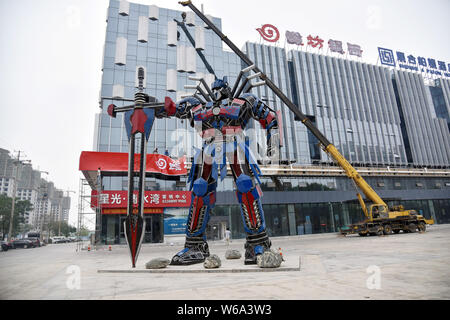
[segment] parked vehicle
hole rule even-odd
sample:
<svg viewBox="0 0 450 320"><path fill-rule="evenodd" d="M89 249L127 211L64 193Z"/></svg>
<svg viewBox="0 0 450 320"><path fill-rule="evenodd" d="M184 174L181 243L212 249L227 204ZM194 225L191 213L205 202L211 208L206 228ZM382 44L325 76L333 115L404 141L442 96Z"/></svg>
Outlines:
<svg viewBox="0 0 450 320"><path fill-rule="evenodd" d="M3 241L1 241L1 251L8 251L9 247L7 242Z"/></svg>
<svg viewBox="0 0 450 320"><path fill-rule="evenodd" d="M12 242L11 241L7 241L5 242L7 245L9 250L10 249L15 249L15 247L14 247Z"/></svg>
<svg viewBox="0 0 450 320"><path fill-rule="evenodd" d="M56 236L52 238L51 239L52 243L55 244L59 243L63 243L67 242L65 238L66 237L60 236Z"/></svg>
<svg viewBox="0 0 450 320"><path fill-rule="evenodd" d="M33 242L34 246L41 247L41 243L39 238L35 237L27 237L29 238L25 238L25 240L29 240Z"/></svg>
<svg viewBox="0 0 450 320"><path fill-rule="evenodd" d="M13 240L12 243L13 247L16 248L34 248L35 246L35 245L31 240L23 239L19 239L17 240Z"/></svg>
<svg viewBox="0 0 450 320"><path fill-rule="evenodd" d="M41 236L39 232L30 232L27 234L27 238L40 238Z"/></svg>

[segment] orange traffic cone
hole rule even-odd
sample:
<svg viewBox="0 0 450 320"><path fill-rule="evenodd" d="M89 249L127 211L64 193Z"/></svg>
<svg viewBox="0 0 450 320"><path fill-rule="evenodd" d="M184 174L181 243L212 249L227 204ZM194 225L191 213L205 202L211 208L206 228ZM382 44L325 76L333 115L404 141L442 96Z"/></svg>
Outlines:
<svg viewBox="0 0 450 320"><path fill-rule="evenodd" d="M282 259L282 261L285 261L283 255L282 250L281 252L281 248L278 248L279 253Z"/></svg>

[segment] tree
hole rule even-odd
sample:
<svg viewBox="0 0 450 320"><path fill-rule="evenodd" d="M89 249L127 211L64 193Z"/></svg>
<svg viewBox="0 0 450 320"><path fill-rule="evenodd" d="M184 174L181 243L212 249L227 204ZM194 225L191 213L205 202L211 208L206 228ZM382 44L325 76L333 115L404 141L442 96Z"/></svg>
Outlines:
<svg viewBox="0 0 450 320"><path fill-rule="evenodd" d="M65 236L67 237L72 233L76 232L76 228L70 225L66 222L65 221L61 221L61 227L58 226L60 226L60 222L58 221L54 221L49 223L50 234L54 236L59 234L59 229L61 232L61 236Z"/></svg>
<svg viewBox="0 0 450 320"><path fill-rule="evenodd" d="M79 236L83 237L88 236L89 236L90 231L87 227L83 226L80 226L82 227L78 230Z"/></svg>
<svg viewBox="0 0 450 320"><path fill-rule="evenodd" d="M21 201L23 200L16 199L14 211L13 227L12 232L13 237L17 235L19 231L19 226L25 222L24 217L25 213L33 210L32 204L27 200ZM9 231L9 227L11 216L12 200L13 199L5 195L0 195L0 226L3 236L4 237Z"/></svg>

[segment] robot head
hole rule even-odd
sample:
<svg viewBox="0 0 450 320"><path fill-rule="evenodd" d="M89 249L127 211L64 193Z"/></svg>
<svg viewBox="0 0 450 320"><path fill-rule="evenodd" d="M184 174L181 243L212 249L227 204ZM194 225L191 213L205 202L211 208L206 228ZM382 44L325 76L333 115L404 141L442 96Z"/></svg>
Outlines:
<svg viewBox="0 0 450 320"><path fill-rule="evenodd" d="M231 98L231 88L230 88L228 83L227 76L224 76L222 80L220 79L216 79L213 83L211 87L212 90L215 95L217 100L223 100L221 99Z"/></svg>

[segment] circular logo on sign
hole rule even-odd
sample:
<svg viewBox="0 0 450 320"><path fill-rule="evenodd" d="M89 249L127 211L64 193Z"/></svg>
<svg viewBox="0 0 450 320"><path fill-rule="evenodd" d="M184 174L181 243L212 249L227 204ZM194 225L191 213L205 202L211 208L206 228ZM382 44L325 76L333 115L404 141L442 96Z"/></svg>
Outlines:
<svg viewBox="0 0 450 320"><path fill-rule="evenodd" d="M165 159L161 159L161 157L156 163L156 164L158 167L159 168L162 170L166 169L167 165L167 163Z"/></svg>
<svg viewBox="0 0 450 320"><path fill-rule="evenodd" d="M266 24L259 28L256 29L265 40L271 42L275 42L279 40L280 34L277 28L274 26L270 24Z"/></svg>

